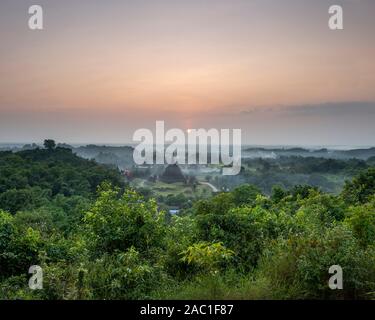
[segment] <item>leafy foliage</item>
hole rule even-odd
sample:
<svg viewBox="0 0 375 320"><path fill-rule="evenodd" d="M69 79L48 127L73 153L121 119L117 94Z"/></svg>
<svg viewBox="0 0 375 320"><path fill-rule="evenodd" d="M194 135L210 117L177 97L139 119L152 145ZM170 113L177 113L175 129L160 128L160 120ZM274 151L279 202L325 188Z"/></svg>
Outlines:
<svg viewBox="0 0 375 320"><path fill-rule="evenodd" d="M375 168L369 168L347 183L340 194L328 194L315 187L301 183L289 188L274 186L271 196L263 195L258 188L247 184L208 198L197 199L178 215L172 217L165 214L150 192L143 191L143 195L126 188L118 171L78 157L69 150L48 143L45 148L12 153L0 151L0 299L148 299L171 298L208 299L368 299L375 290L375 190L374 186ZM362 168L363 161L352 162L348 168L342 161L314 161L307 159L306 166L312 171L334 171L343 165L345 170ZM31 291L28 287L28 268L36 263L43 268L43 290ZM344 276L344 290L330 290L327 284L330 276L328 270L331 265L342 265ZM187 201L185 195L177 194L166 199L170 205ZM257 164L263 172L277 169L267 162L261 161Z"/></svg>
<svg viewBox="0 0 375 320"><path fill-rule="evenodd" d="M200 242L190 246L185 250L181 253L182 257L181 260L190 264L196 265L204 270L212 272L217 272L220 264L231 259L234 254L234 251L227 249L221 242L210 244L211 243Z"/></svg>
<svg viewBox="0 0 375 320"><path fill-rule="evenodd" d="M350 204L363 203L367 202L371 196L375 193L375 167L372 167L367 170L362 172L351 181L346 183L342 193L345 200Z"/></svg>
<svg viewBox="0 0 375 320"><path fill-rule="evenodd" d="M109 185L104 185L99 192L99 196L92 208L86 214L84 218L84 224L87 228L87 233L96 253L111 253L117 250L123 251L133 247L143 252L152 249L157 248L163 245L163 236L165 232L165 221L163 212L159 212L155 200L146 200L135 192L128 189L123 195L119 195L119 190L112 190Z"/></svg>

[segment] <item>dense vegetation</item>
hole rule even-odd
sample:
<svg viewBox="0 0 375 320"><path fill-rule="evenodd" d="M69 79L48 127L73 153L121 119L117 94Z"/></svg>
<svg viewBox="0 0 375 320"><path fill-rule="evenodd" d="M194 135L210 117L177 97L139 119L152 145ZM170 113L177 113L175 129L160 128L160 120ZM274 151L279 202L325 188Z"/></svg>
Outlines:
<svg viewBox="0 0 375 320"><path fill-rule="evenodd" d="M0 152L0 299L140 299L144 298L221 299L369 299L375 296L375 168L367 165L351 181L347 181L339 194L328 194L315 187L299 185L286 189L279 186L273 188L271 195L267 196L254 186L245 184L230 191L196 201L178 216L168 216L151 196L146 198L123 185L120 174L115 170L75 156L70 150L46 144L46 148L13 153ZM341 265L344 273L344 290L331 290L328 286L328 270L331 265ZM28 289L28 267L39 264L43 269L43 290ZM332 167L329 163L324 165L327 171Z"/></svg>
<svg viewBox="0 0 375 320"><path fill-rule="evenodd" d="M329 159L310 156L279 156L275 158L254 158L242 159L242 169L239 175L233 176L217 176L212 180L218 189L225 188L233 189L232 188L245 183L254 185L261 189L265 194L271 195L273 186L279 185L285 188L289 189L298 184L306 184L317 187L326 192L339 194L344 185L346 180L350 179L361 171L374 165L372 158L366 160L356 159Z"/></svg>

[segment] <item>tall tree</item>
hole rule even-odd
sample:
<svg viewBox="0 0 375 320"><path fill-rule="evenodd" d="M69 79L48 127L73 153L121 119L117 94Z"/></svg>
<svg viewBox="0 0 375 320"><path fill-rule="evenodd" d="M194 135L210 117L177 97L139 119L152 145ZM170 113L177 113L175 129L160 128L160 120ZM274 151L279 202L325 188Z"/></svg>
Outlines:
<svg viewBox="0 0 375 320"><path fill-rule="evenodd" d="M56 145L55 141L51 139L48 139L44 140L44 146L47 150L51 151L51 150L55 149Z"/></svg>

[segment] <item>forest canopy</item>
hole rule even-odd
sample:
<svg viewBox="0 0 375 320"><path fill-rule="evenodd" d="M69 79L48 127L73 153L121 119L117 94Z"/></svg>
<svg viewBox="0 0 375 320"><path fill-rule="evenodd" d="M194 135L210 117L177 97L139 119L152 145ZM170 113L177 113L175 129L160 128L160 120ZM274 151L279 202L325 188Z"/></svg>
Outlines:
<svg viewBox="0 0 375 320"><path fill-rule="evenodd" d="M339 194L330 194L310 185L296 185L287 189L275 185L270 195L265 195L259 188L246 183L231 190L196 200L178 215L171 215L163 210L152 196L145 197L125 184L119 170L74 155L71 150L48 144L45 148L16 152L0 152L0 299L294 299L370 299L375 297L375 168L366 166L352 180L348 180ZM328 287L329 269L333 265L341 265L344 276L344 290L332 290ZM43 271L43 290L30 290L28 284L30 265L40 265ZM331 171L332 163L324 162L324 168Z"/></svg>

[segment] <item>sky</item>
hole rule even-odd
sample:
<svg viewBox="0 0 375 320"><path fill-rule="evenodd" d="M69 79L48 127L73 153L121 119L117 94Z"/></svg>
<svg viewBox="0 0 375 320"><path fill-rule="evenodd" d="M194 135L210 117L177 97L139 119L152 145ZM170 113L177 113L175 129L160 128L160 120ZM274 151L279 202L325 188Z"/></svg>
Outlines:
<svg viewBox="0 0 375 320"><path fill-rule="evenodd" d="M186 130L192 128L242 129L242 143L261 145L375 145L375 40L375 0L180 0L82 0L78 1L66 0L0 0L0 142L39 142L46 138L69 143L130 143L135 129L144 128L155 129L155 120L164 120L167 128L178 128ZM328 8L333 4L342 5L344 12L344 30L333 31L328 28ZM34 4L42 5L44 15L44 29L36 31L28 29L28 7Z"/></svg>

